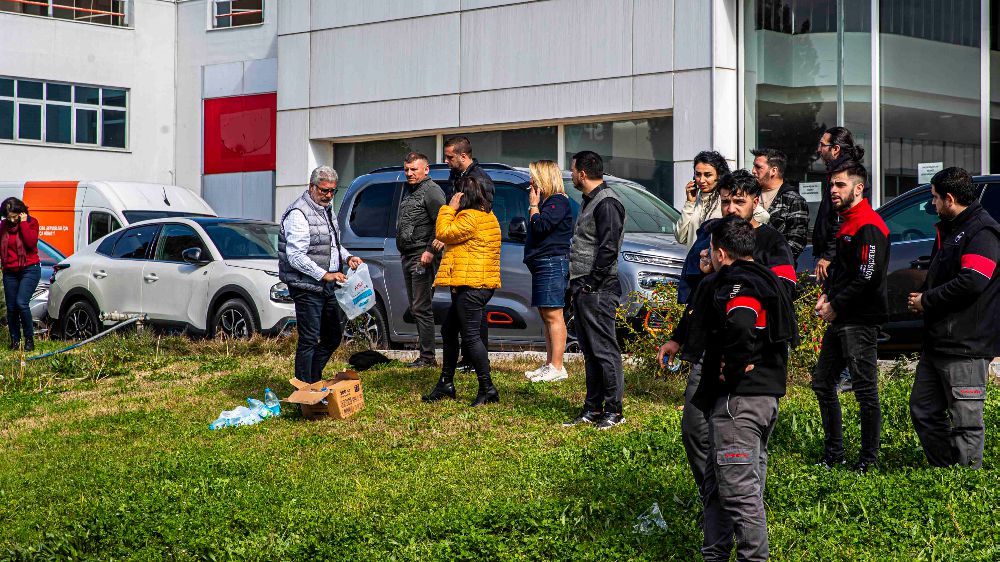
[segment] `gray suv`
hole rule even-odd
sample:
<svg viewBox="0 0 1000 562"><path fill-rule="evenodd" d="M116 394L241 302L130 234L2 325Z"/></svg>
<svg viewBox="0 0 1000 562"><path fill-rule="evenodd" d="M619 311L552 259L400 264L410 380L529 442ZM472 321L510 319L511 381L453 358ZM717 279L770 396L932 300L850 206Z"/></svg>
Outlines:
<svg viewBox="0 0 1000 562"><path fill-rule="evenodd" d="M342 230L342 244L368 264L377 295L377 304L369 314L355 320L348 328L348 337L364 337L382 349L417 343L416 327L409 311L400 258L395 242L398 206L406 182L401 166L375 170L354 180L339 201L338 220ZM502 287L497 290L487 309L491 343L498 348L544 347L542 324L535 309L530 307L531 276L523 261L523 248L527 227L529 171L500 164L481 164L494 182L496 188L493 209L502 229L501 272ZM680 213L635 182L606 175L604 180L616 189L626 208L625 240L619 260L619 275L624 295L649 292L656 284L678 280L687 249L675 240L673 230ZM442 323L450 303L448 292L438 289L433 300L436 324ZM445 164L431 165L431 178L450 193L449 170ZM579 209L582 194L572 186L568 172L563 176L575 216ZM629 317L639 325L645 313L634 299L629 304Z"/></svg>

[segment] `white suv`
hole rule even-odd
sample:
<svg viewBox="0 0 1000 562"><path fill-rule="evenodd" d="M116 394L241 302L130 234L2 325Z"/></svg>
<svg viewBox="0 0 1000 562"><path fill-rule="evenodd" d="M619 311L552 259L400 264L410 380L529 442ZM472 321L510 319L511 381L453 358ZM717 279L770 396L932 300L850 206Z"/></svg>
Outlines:
<svg viewBox="0 0 1000 562"><path fill-rule="evenodd" d="M82 339L101 331L100 312L145 313L150 323L199 335L224 334L231 337L247 337L254 333L277 334L294 322L294 307L286 286L278 280L277 243L279 228L275 223L235 218L190 217L159 219L139 222L105 236L55 266L47 311L66 339Z"/></svg>

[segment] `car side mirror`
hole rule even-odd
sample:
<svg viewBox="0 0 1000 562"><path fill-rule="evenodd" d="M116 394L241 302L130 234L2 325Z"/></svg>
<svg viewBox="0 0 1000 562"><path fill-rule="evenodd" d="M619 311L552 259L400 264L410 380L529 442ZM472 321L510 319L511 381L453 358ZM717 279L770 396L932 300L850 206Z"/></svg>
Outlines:
<svg viewBox="0 0 1000 562"><path fill-rule="evenodd" d="M526 241L527 233L527 222L525 218L519 216L511 219L508 230L508 237L512 240L518 242L522 242Z"/></svg>
<svg viewBox="0 0 1000 562"><path fill-rule="evenodd" d="M192 247L184 250L181 255L183 260L187 263L200 266L208 263L212 260L202 258L202 250L196 247Z"/></svg>

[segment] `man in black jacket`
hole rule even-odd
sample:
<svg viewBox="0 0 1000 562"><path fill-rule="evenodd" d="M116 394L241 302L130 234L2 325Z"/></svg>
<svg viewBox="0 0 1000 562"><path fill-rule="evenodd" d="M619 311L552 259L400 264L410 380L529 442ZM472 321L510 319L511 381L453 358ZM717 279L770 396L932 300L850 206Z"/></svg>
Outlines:
<svg viewBox="0 0 1000 562"><path fill-rule="evenodd" d="M469 138L462 136L448 138L444 143L443 148L444 159L450 170L449 185L453 186L458 179L465 176L475 177L484 188L487 201L486 212L492 212L492 206L495 190L494 183L487 173L472 156L472 147ZM451 193L445 194L450 197Z"/></svg>
<svg viewBox="0 0 1000 562"><path fill-rule="evenodd" d="M417 328L419 343L419 357L407 366L416 368L436 366L435 349L435 329L432 302L434 291L434 280L440 261L441 244L435 240L436 216L445 202L444 192L429 176L429 162L427 156L412 151L404 159L404 171L406 178L406 186L399 206L396 244L401 256L404 281L412 315Z"/></svg>
<svg viewBox="0 0 1000 562"><path fill-rule="evenodd" d="M828 268L834 259L837 245L836 238L841 219L830 199L829 185L823 192L812 234L813 254L817 260L815 275L820 282L824 282L828 274ZM832 180L832 174L848 161L862 162L865 152L861 146L856 145L852 134L847 128L837 126L826 130L819 141L817 153L826 167L828 182ZM866 185L862 196L870 201L871 192L866 179Z"/></svg>
<svg viewBox="0 0 1000 562"><path fill-rule="evenodd" d="M761 185L761 205L769 214L768 224L784 236L796 262L808 242L809 216L808 204L795 187L784 180L784 174L787 163L787 156L781 151L766 148L751 150L754 157L752 173Z"/></svg>
<svg viewBox="0 0 1000 562"><path fill-rule="evenodd" d="M983 415L988 367L991 358L1000 354L1000 281L996 266L1000 258L1000 227L976 199L972 178L966 170L952 167L938 172L931 180L932 200L941 219L923 292L909 295L909 309L924 315L925 337L910 400L911 417L929 462L934 466L945 467L954 464L981 469L985 434Z"/></svg>
<svg viewBox="0 0 1000 562"><path fill-rule="evenodd" d="M704 498L705 475L710 447L709 434L709 422L704 413L692 405L692 400L701 380L703 342L697 341L701 336L690 334L690 317L694 311L706 308L703 300L706 294L697 289L705 281L701 280L696 286L694 298L690 299L689 304L670 340L660 348L658 360L662 366L665 356L670 364L674 363L676 354L683 348L683 358L692 363L685 392L685 403L681 421L682 439L693 476ZM761 224L754 219L754 210L759 203L761 188L755 177L745 170L737 170L721 181L718 188L723 216L735 216L747 221L753 229L754 245L752 254L754 262L770 270L779 278L781 288L790 300L794 300L796 280L791 251L781 234L768 225ZM702 272L707 275L714 272L709 251L703 251L701 264ZM709 233L719 219L713 219L702 226ZM762 451L762 464L766 465L766 451Z"/></svg>
<svg viewBox="0 0 1000 562"><path fill-rule="evenodd" d="M850 371L855 395L859 404L861 423L861 451L855 470L865 472L875 467L878 458L881 418L877 384L877 335L888 316L886 280L889 251L888 228L863 196L867 172L861 163L847 160L832 174L830 190L831 203L840 216L842 222L838 231L835 257L815 309L816 313L830 324L825 333L819 358L813 374L812 387L817 396L825 435L825 451L819 464L828 468L844 463L841 407L836 386L844 367Z"/></svg>
<svg viewBox="0 0 1000 562"><path fill-rule="evenodd" d="M754 238L753 226L737 216L727 216L711 226L711 259L714 272L697 289L701 309L694 311L691 330L705 345L703 377L691 402L709 416L710 447L704 485L704 542L702 553L706 561L728 561L735 541L738 560L756 561L768 559L768 539L763 497L766 480L766 447L778 416L778 400L786 391L788 345L795 342L796 324L792 302L782 281L767 268L753 261Z"/></svg>

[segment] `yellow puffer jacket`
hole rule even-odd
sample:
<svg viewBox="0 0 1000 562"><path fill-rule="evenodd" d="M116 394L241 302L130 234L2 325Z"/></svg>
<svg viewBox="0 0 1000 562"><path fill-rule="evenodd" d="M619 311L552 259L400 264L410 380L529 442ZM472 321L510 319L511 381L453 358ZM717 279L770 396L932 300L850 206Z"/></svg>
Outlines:
<svg viewBox="0 0 1000 562"><path fill-rule="evenodd" d="M449 205L441 206L436 223L436 239L445 244L444 255L435 280L435 286L449 286L453 287L466 286L483 289L495 289L501 286L500 272L501 232L498 221L494 214L472 209L467 209L457 213Z"/></svg>

